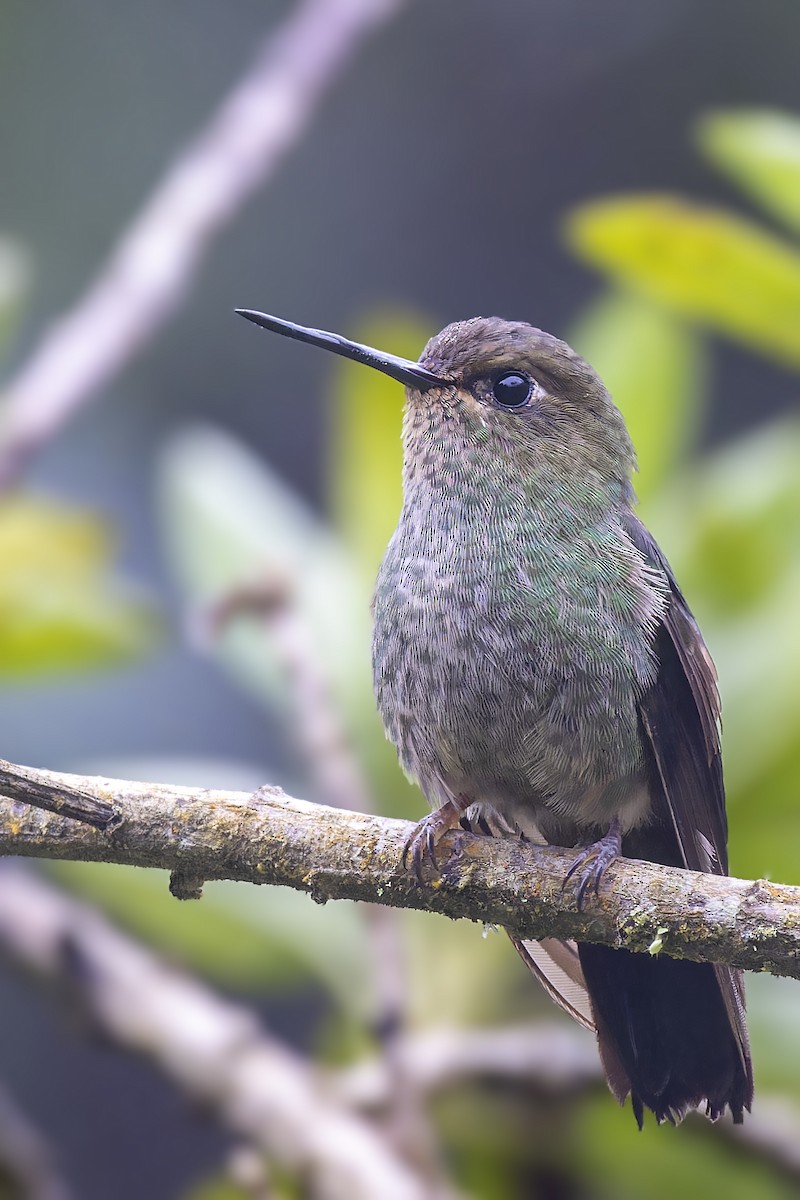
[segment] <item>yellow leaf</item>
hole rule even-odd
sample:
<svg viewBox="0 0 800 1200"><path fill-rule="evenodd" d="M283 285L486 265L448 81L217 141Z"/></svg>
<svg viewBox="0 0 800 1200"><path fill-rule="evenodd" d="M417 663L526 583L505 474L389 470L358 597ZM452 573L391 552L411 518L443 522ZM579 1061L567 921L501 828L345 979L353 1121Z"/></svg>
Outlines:
<svg viewBox="0 0 800 1200"><path fill-rule="evenodd" d="M583 205L572 212L564 226L568 242L578 256L615 279L682 314L737 339L790 366L800 370L800 253L752 223L718 209L700 207L670 196L646 195L605 199Z"/></svg>
<svg viewBox="0 0 800 1200"><path fill-rule="evenodd" d="M764 109L744 109L740 110L712 112L703 116L698 122L695 131L696 139L701 150L710 161L734 180L743 190L791 229L800 230L800 118L785 113Z"/></svg>
<svg viewBox="0 0 800 1200"><path fill-rule="evenodd" d="M157 629L153 611L142 595L110 572L114 547L109 528L93 513L72 509L42 498L14 496L0 500L0 676L23 676L35 672L82 668L127 659L150 647Z"/></svg>

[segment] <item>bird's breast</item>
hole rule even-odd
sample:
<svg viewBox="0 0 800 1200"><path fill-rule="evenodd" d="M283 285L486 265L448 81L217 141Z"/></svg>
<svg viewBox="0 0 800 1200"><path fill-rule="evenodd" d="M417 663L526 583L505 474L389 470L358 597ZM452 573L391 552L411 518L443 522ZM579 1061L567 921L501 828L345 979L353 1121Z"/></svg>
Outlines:
<svg viewBox="0 0 800 1200"><path fill-rule="evenodd" d="M625 547L614 547L613 522L604 539L596 529L581 535L548 535L522 512L478 512L452 506L432 512L405 510L380 569L374 597L373 669L377 700L389 739L396 745L404 769L419 782L435 804L454 794L466 794L498 804L541 803L568 811L594 795L601 810L621 781L642 773L636 702L653 671L650 633L641 615L646 601L626 574Z"/></svg>

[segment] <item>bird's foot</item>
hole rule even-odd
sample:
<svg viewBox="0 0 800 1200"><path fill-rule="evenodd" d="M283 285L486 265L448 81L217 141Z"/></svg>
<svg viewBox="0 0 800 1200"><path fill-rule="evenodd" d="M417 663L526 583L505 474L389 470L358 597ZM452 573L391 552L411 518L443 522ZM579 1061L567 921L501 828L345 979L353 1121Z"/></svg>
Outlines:
<svg viewBox="0 0 800 1200"><path fill-rule="evenodd" d="M566 889L569 882L575 877L577 881L577 909L582 912L587 894L591 891L597 898L604 873L607 869L622 854L622 834L619 820L615 817L608 831L602 838L583 849L576 857L565 876L562 891Z"/></svg>
<svg viewBox="0 0 800 1200"><path fill-rule="evenodd" d="M427 860L438 871L436 853L439 842L446 833L459 827L462 814L469 802L460 797L455 800L449 800L418 823L405 845L402 858L403 867L412 866L418 881L423 882L423 868Z"/></svg>

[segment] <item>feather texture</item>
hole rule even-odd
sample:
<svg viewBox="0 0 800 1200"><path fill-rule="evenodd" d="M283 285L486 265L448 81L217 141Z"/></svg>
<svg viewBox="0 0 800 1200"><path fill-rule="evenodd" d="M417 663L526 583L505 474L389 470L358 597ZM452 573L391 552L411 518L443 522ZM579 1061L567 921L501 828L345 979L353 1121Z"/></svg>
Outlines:
<svg viewBox="0 0 800 1200"><path fill-rule="evenodd" d="M641 1125L643 1103L661 1119L679 1120L688 1109L704 1101L713 1119L729 1107L736 1123L752 1103L753 1082L741 973L724 966L641 956L599 947L580 946L579 955L590 992L600 1041L627 1075L635 1112ZM640 701L642 731L651 766L652 819L647 826L631 832L622 843L625 854L715 874L727 874L727 830L719 734L720 707L714 667L692 615L662 553L646 529L631 515L627 529L644 556L666 574L670 588L668 602L655 642L659 665L657 677Z"/></svg>

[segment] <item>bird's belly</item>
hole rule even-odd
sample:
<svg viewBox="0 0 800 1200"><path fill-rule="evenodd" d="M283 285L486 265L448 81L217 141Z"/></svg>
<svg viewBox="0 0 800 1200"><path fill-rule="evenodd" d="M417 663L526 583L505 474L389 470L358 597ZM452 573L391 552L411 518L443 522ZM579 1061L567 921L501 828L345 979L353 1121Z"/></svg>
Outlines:
<svg viewBox="0 0 800 1200"><path fill-rule="evenodd" d="M521 825L520 812L550 815L581 826L605 825L617 814L628 829L646 817L647 799L636 706L637 690L628 655L610 655L607 630L579 626L574 613L564 612L562 623L543 624L528 594L499 593L484 580L467 588L460 573L413 571L406 562L398 575L386 563L380 576L374 606L373 666L376 695L388 737L396 746L404 771L417 780L434 806L452 797L490 806Z"/></svg>

